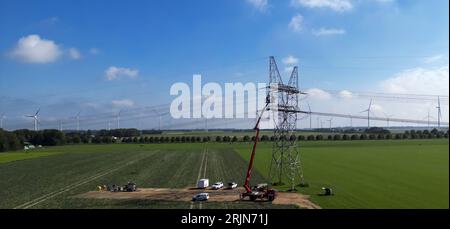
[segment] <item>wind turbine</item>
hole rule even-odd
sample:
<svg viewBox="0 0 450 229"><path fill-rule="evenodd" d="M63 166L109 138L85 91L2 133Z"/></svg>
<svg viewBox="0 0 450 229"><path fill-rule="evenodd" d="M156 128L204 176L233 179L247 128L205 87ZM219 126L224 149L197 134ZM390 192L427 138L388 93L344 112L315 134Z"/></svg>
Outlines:
<svg viewBox="0 0 450 229"><path fill-rule="evenodd" d="M208 122L207 113L206 115L207 111L205 111L205 114L201 114L204 116L205 120L205 132L208 132ZM213 96L213 94L209 94L211 95L201 97L203 98L203 103L211 97ZM256 114L257 115L258 117L258 114ZM257 111L255 112L257 113Z"/></svg>
<svg viewBox="0 0 450 229"><path fill-rule="evenodd" d="M39 123L38 119L38 115L40 111L40 108L39 108L34 115L25 115L25 117L29 117L34 119L34 130L37 131L38 129L38 121Z"/></svg>
<svg viewBox="0 0 450 229"><path fill-rule="evenodd" d="M329 122L329 126L330 132L332 127L332 122L333 118L331 118L327 120Z"/></svg>
<svg viewBox="0 0 450 229"><path fill-rule="evenodd" d="M5 117L6 117L4 113L3 112L0 116L0 129L3 129L3 121Z"/></svg>
<svg viewBox="0 0 450 229"><path fill-rule="evenodd" d="M385 116L387 120L387 128L389 128L389 122L391 117L393 117L393 115L389 115L384 112L383 113Z"/></svg>
<svg viewBox="0 0 450 229"><path fill-rule="evenodd" d="M152 110L158 115L159 119L158 130L161 130L161 113L160 113L155 109Z"/></svg>
<svg viewBox="0 0 450 229"><path fill-rule="evenodd" d="M353 118L351 114L348 115L350 119L350 126L352 129L352 120Z"/></svg>
<svg viewBox="0 0 450 229"><path fill-rule="evenodd" d="M367 112L368 127L369 129L370 127L370 114L372 102L372 100L371 98L368 109L362 111L359 113L366 112Z"/></svg>
<svg viewBox="0 0 450 229"><path fill-rule="evenodd" d="M312 117L310 105L311 104L307 103L309 112L309 117L310 127L310 131L312 128Z"/></svg>
<svg viewBox="0 0 450 229"><path fill-rule="evenodd" d="M80 118L79 120L81 111L79 111L76 116L77 126L77 132L81 131L80 130Z"/></svg>
<svg viewBox="0 0 450 229"><path fill-rule="evenodd" d="M427 126L429 129L430 125L430 118L433 118L434 120L434 117L430 115L430 110L428 110L427 116L422 119L427 119Z"/></svg>
<svg viewBox="0 0 450 229"><path fill-rule="evenodd" d="M436 107L438 111L437 121L438 125L438 130L440 127L441 112L440 99L440 98L438 95L438 106Z"/></svg>
<svg viewBox="0 0 450 229"><path fill-rule="evenodd" d="M117 129L121 128L120 127L120 115L122 111L123 110L119 110L119 111L116 117L117 119Z"/></svg>

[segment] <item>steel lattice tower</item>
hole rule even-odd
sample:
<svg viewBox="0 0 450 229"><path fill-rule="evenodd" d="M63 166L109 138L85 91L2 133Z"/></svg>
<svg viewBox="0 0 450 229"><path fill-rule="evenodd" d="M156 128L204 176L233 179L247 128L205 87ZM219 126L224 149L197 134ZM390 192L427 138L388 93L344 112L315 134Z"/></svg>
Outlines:
<svg viewBox="0 0 450 229"><path fill-rule="evenodd" d="M305 186L299 148L297 142L297 137L294 135L297 128L297 114L299 111L299 102L298 98L301 93L298 86L298 66L293 68L288 84L284 84L278 70L275 58L271 56L269 63L269 72L270 82L267 93L270 97L271 103L268 109L272 110L273 114L274 130L274 137L272 153L272 159L269 170L269 176L273 185L282 185L285 178L293 191L296 185Z"/></svg>

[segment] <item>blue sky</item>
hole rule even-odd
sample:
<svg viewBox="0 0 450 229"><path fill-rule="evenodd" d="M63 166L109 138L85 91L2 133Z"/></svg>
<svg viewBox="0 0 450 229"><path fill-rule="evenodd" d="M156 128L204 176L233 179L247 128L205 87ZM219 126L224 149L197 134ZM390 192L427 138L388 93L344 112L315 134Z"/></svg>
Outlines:
<svg viewBox="0 0 450 229"><path fill-rule="evenodd" d="M336 101L327 97L327 90L338 90L417 94L448 95L449 3L444 0L288 0L284 1L262 0L183 1L179 0L151 1L44 1L0 0L0 113L4 112L10 120L10 128L30 127L30 122L20 116L41 107L43 122L71 116L82 110L85 115L167 103L174 98L169 96L170 86L176 82L191 82L192 74L201 73L204 81L225 82L267 82L267 56L276 56L281 73L285 75L283 60L290 56L300 68L300 85L305 90L313 90L309 99L319 110L336 112L351 109L341 105L333 107ZM421 111L418 115L410 118L421 118L433 104L396 115L402 116ZM382 110L397 114L398 106L379 101L378 105ZM366 103L367 99L360 101L344 102L356 112ZM31 50L25 45L34 41L41 45L39 50ZM399 89L397 84L403 80L410 84ZM147 120L146 128L154 127L154 120ZM448 98L444 103L443 113L448 112Z"/></svg>

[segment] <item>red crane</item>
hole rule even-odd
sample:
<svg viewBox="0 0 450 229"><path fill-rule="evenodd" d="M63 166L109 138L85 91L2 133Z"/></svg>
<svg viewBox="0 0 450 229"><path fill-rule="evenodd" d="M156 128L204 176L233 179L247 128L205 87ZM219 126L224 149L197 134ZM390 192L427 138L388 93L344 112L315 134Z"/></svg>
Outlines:
<svg viewBox="0 0 450 229"><path fill-rule="evenodd" d="M266 99L266 104L258 118L254 130L256 131L256 135L254 141L251 155L245 181L244 184L245 192L241 194L241 199L244 199L245 197L249 197L249 199L253 201L257 199L266 199L270 201L274 200L276 196L276 191L269 188L267 184L260 184L252 188L250 188L249 184L251 177L256 149L259 137L260 130L259 125L262 117L270 102L268 96Z"/></svg>

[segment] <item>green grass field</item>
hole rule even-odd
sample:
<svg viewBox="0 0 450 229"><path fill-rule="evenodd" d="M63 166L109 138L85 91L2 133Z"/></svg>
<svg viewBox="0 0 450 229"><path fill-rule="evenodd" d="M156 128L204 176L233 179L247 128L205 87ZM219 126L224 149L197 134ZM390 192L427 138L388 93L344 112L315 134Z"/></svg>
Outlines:
<svg viewBox="0 0 450 229"><path fill-rule="evenodd" d="M313 201L324 208L449 208L449 141L445 140L415 140L393 141L340 141L302 142L301 147L305 178L310 187L304 188L298 188L300 192L310 194ZM271 153L271 144L263 143L259 148L255 166L263 175L267 176ZM318 196L323 185L334 188L335 195L331 197ZM236 150L245 158L248 158L249 146L242 146Z"/></svg>
<svg viewBox="0 0 450 229"><path fill-rule="evenodd" d="M24 207L29 208L190 208L190 202L119 200L96 200L76 198L74 196L94 189L98 184L122 184L133 180L141 187L183 187L195 185L199 172L202 157L205 151L208 164L205 174L211 180L234 181L243 184L251 143L185 143L183 144L144 144L76 145L37 149L27 153L13 152L0 154L0 202L0 208ZM300 192L310 194L313 201L324 208L448 208L448 167L448 140L363 141L333 141L301 142L301 147L306 181L311 185L307 188L300 188ZM268 167L270 161L271 143L260 143L257 154L252 184L267 181ZM293 208L293 206L277 206L266 203L211 203L202 204L204 208ZM333 186L336 195L331 197L317 196L322 186Z"/></svg>
<svg viewBox="0 0 450 229"><path fill-rule="evenodd" d="M31 159L36 158L54 155L54 154L58 154L60 152L47 152L39 150L39 151L18 152L4 153L0 153L0 164L14 161Z"/></svg>

